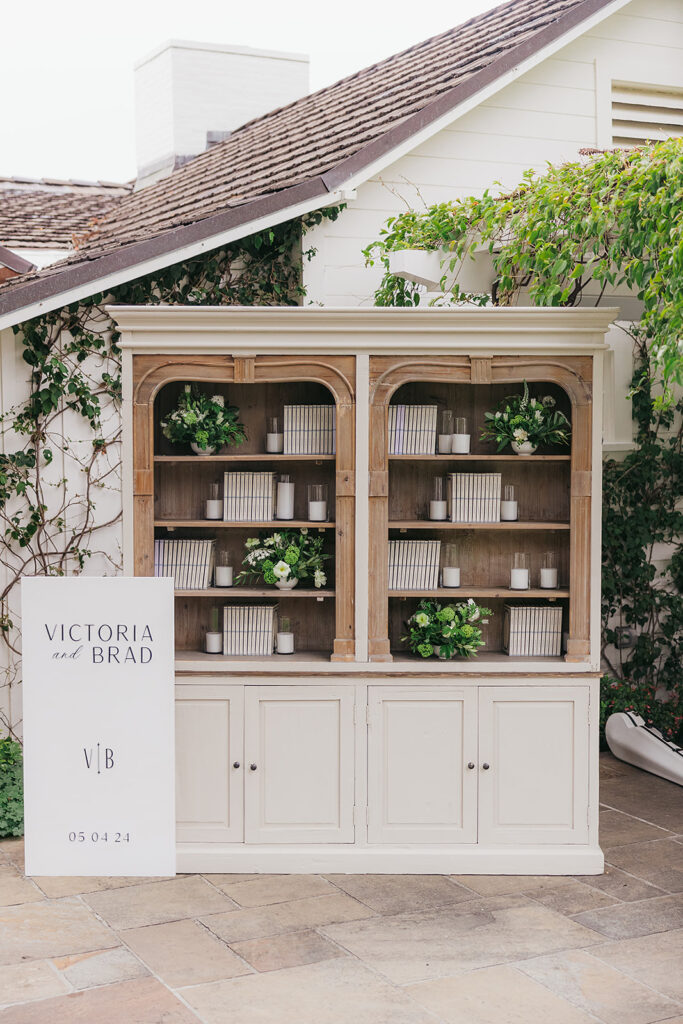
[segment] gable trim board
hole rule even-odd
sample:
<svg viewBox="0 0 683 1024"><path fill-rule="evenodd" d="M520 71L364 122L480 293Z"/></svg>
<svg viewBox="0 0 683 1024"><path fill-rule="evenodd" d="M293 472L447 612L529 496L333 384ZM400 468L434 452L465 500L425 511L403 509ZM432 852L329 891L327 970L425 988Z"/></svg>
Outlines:
<svg viewBox="0 0 683 1024"><path fill-rule="evenodd" d="M0 294L0 330L95 293L104 292L126 281L218 247L243 236L325 206L336 205L344 201L343 190L351 190L442 129L609 16L626 6L631 0L586 0L494 61L323 174L210 217L178 227L141 242L122 246L93 260L84 255L84 260L29 282L15 284Z"/></svg>

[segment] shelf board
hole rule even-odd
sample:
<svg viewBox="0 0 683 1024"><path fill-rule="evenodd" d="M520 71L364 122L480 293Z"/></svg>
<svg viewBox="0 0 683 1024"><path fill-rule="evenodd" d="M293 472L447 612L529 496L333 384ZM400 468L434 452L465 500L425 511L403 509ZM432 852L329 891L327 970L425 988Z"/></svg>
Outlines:
<svg viewBox="0 0 683 1024"><path fill-rule="evenodd" d="M158 464L187 463L201 464L205 463L274 462L334 462L337 457L333 454L299 454L265 453L239 453L241 454L205 455L201 456L193 455L154 455L154 462Z"/></svg>
<svg viewBox="0 0 683 1024"><path fill-rule="evenodd" d="M227 665L233 663L267 665L280 664L284 667L295 662L316 663L329 663L331 656L329 651L296 651L291 655L279 655L274 653L270 655L243 656L215 654L208 654L202 651L192 650L175 649L175 661L189 661L200 664L222 664Z"/></svg>
<svg viewBox="0 0 683 1024"><path fill-rule="evenodd" d="M310 530L327 530L335 528L335 522L312 522L304 520L280 520L235 522L231 521L200 519L196 520L184 520L154 519L154 526L170 529L187 528L196 528L211 529L218 528L251 529L277 528L286 529L306 527Z"/></svg>
<svg viewBox="0 0 683 1024"><path fill-rule="evenodd" d="M418 462L427 462L432 461L436 462L485 461L498 462L509 461L513 462L526 461L543 462L541 461L571 462L571 455L565 454L535 455L528 456L485 454L448 454L439 454L415 455L414 454L388 455L389 461Z"/></svg>
<svg viewBox="0 0 683 1024"><path fill-rule="evenodd" d="M401 589L388 591L389 598L458 598L530 598L535 599L542 598L553 600L560 598L569 598L570 594L569 590L564 588L551 589L533 588L525 590L515 590L503 587L468 587L464 586L457 588L439 588L431 590Z"/></svg>
<svg viewBox="0 0 683 1024"><path fill-rule="evenodd" d="M314 598L321 600L325 598L331 598L335 597L335 591L330 589L303 589L295 588L288 590L281 590L274 586L266 588L248 588L240 585L226 588L212 587L201 589L179 590L174 591L176 597L181 598L189 597L196 598L218 597L273 598L279 599L283 597Z"/></svg>
<svg viewBox="0 0 683 1024"><path fill-rule="evenodd" d="M390 530L430 530L434 531L451 530L501 530L524 531L542 530L549 531L561 531L570 529L570 524L566 522L524 521L507 521L483 523L465 523L459 522L453 523L448 521L417 520L413 521L391 521L387 524Z"/></svg>

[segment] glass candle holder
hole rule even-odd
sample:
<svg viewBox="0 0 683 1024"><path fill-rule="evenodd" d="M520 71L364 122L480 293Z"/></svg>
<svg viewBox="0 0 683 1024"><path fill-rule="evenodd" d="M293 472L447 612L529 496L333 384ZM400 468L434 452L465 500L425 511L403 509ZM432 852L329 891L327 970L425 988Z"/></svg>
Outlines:
<svg viewBox="0 0 683 1024"><path fill-rule="evenodd" d="M441 548L442 556L442 586L445 588L456 588L460 586L461 578L459 551L457 543L451 542L444 543Z"/></svg>
<svg viewBox="0 0 683 1024"><path fill-rule="evenodd" d="M276 636L276 650L278 654L285 655L294 653L294 635L291 629L291 618L282 616L279 621L278 630Z"/></svg>
<svg viewBox="0 0 683 1024"><path fill-rule="evenodd" d="M294 484L291 480L289 474L283 474L278 478L277 489L276 516L278 520L292 520L294 517Z"/></svg>
<svg viewBox="0 0 683 1024"><path fill-rule="evenodd" d="M544 589L557 589L558 585L558 573L556 553L553 551L543 553L540 574L540 587Z"/></svg>
<svg viewBox="0 0 683 1024"><path fill-rule="evenodd" d="M230 557L228 551L219 552L214 572L214 585L217 587L231 587L233 584L233 568L230 562Z"/></svg>
<svg viewBox="0 0 683 1024"><path fill-rule="evenodd" d="M452 452L455 454L469 454L470 450L470 435L468 431L467 419L464 417L454 417L454 432L452 438Z"/></svg>
<svg viewBox="0 0 683 1024"><path fill-rule="evenodd" d="M209 520L221 520L223 517L223 500L220 493L220 485L217 481L209 485L209 496L205 503L205 518Z"/></svg>
<svg viewBox="0 0 683 1024"><path fill-rule="evenodd" d="M266 452L271 453L283 453L284 439L282 423L280 417L268 417L266 423L267 430L266 435Z"/></svg>
<svg viewBox="0 0 683 1024"><path fill-rule="evenodd" d="M501 521L516 521L518 518L518 504L515 495L515 486L506 483L503 488L503 497L501 501L500 515Z"/></svg>
<svg viewBox="0 0 683 1024"><path fill-rule="evenodd" d="M429 516L430 520L443 521L447 519L447 508L445 479L440 476L433 478L432 491L432 496L429 506Z"/></svg>
<svg viewBox="0 0 683 1024"><path fill-rule="evenodd" d="M510 588L516 590L524 590L529 589L529 555L526 553L515 552L513 556L511 572Z"/></svg>
<svg viewBox="0 0 683 1024"><path fill-rule="evenodd" d="M219 629L219 608L215 606L211 608L210 615L209 629L205 633L205 652L211 654L222 654L223 648L223 637L222 633Z"/></svg>
<svg viewBox="0 0 683 1024"><path fill-rule="evenodd" d="M327 521L328 515L328 492L327 483L308 484L308 520L314 522L322 522Z"/></svg>
<svg viewBox="0 0 683 1024"><path fill-rule="evenodd" d="M453 414L451 410L443 410L441 413L441 428L438 437L438 454L446 454L452 452L453 418Z"/></svg>

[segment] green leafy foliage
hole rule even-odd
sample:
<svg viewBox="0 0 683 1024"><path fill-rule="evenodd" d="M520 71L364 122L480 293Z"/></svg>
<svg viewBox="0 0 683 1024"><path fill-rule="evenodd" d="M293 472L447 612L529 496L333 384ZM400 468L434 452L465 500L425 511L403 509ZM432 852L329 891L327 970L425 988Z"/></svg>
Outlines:
<svg viewBox="0 0 683 1024"><path fill-rule="evenodd" d="M23 794L23 761L21 745L16 740L7 737L0 739L0 838L23 835L24 827Z"/></svg>
<svg viewBox="0 0 683 1024"><path fill-rule="evenodd" d="M600 732L605 746L604 731L607 720L611 714L621 712L633 712L643 718L646 724L659 730L666 739L679 741L681 729L681 704L675 700L663 701L656 696L656 684L640 684L617 678L606 674L601 680L600 689Z"/></svg>
<svg viewBox="0 0 683 1024"><path fill-rule="evenodd" d="M514 303L525 288L533 305L554 306L577 304L589 284L601 291L626 284L644 304L639 327L657 370L667 386L659 403L671 401L670 383L683 384L683 168L683 140L670 140L638 149L605 153L587 161L548 167L542 175L528 170L514 192L502 195L489 193L434 205L423 212L411 211L389 219L380 237L364 250L368 264L380 260L387 272L375 296L376 305L412 305L420 302L416 288L389 274L389 253L400 248L443 249L444 278L478 249L491 252L496 273L493 301L502 305ZM490 297L464 293L455 281L451 298L486 304Z"/></svg>
<svg viewBox="0 0 683 1024"><path fill-rule="evenodd" d="M237 446L247 439L244 426L238 419L240 409L226 404L223 396L218 394L210 396L196 384L186 384L178 399L175 409L170 412L161 423L162 432L173 444L195 444L203 451L210 449L219 450L226 445Z"/></svg>
<svg viewBox="0 0 683 1024"><path fill-rule="evenodd" d="M473 657L484 644L481 628L478 624L481 619L492 614L490 610L479 606L471 598L466 602L442 605L441 603L424 599L419 602L416 610L406 623L407 633L401 637L401 641L406 644L411 651L425 658L435 655L448 659L456 656Z"/></svg>
<svg viewBox="0 0 683 1024"><path fill-rule="evenodd" d="M279 581L301 580L317 588L325 586L327 579L323 563L332 556L323 551L324 538L309 532L307 527L297 530L282 529L270 534L260 533L258 537L246 539L247 553L242 563L245 568L235 578L236 583L262 582L273 586Z"/></svg>
<svg viewBox="0 0 683 1024"><path fill-rule="evenodd" d="M568 446L571 434L569 422L563 412L554 409L555 400L550 394L540 399L530 397L527 381L523 381L523 394L506 397L499 405L497 411L484 413L485 426L480 438L496 440L498 447L496 451L500 452L510 443L527 441L536 446L540 444L555 445L560 444Z"/></svg>

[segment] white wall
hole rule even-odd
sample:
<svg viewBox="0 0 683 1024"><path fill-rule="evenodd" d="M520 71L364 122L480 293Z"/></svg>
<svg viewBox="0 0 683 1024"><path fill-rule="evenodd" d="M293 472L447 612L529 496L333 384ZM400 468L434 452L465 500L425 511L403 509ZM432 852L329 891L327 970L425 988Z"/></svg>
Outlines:
<svg viewBox="0 0 683 1024"><path fill-rule="evenodd" d="M604 135L610 121L609 80L614 79L668 85L683 83L683 4L678 0L635 0L630 4L544 62L359 187L357 197L335 223L324 222L306 236L306 243L318 248L318 256L303 269L309 301L329 305L371 305L382 269L364 267L361 250L378 235L387 218L405 210L482 192L499 181L504 189L514 186L528 167L542 171L547 161L557 163L576 158L579 148L611 142Z"/></svg>

